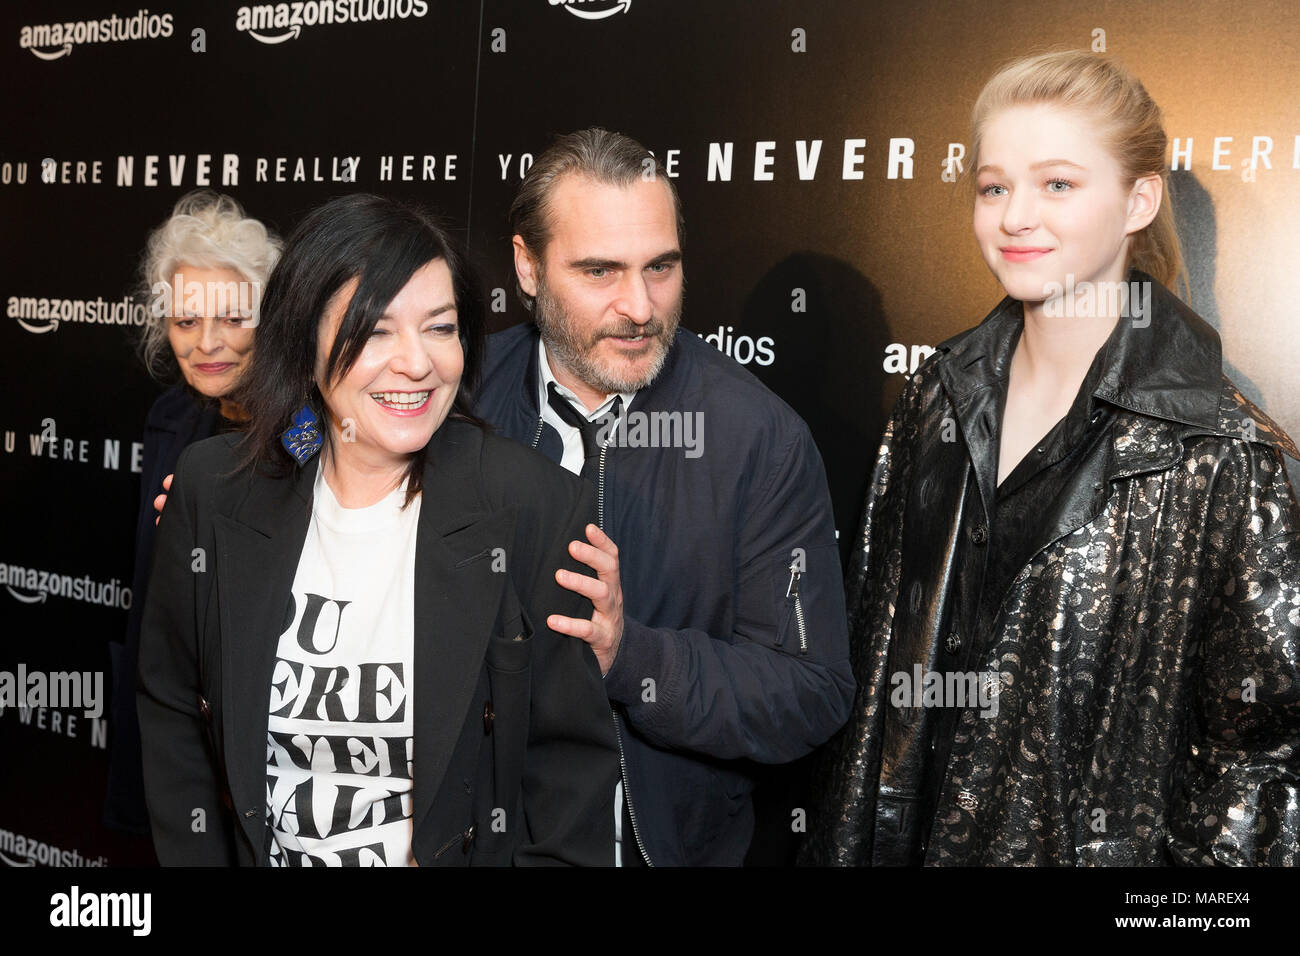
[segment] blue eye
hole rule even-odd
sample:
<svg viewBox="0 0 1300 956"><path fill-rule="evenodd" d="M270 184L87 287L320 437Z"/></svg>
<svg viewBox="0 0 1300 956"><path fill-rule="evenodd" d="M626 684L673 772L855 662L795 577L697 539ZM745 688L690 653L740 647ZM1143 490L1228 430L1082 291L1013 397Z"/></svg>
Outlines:
<svg viewBox="0 0 1300 956"><path fill-rule="evenodd" d="M1054 179L1047 182L1048 192L1054 192L1061 193L1073 188L1074 184L1068 180L1060 179ZM1060 189L1052 188L1057 186L1065 187Z"/></svg>
<svg viewBox="0 0 1300 956"><path fill-rule="evenodd" d="M1005 187L999 184L990 184L980 189L980 195L987 196L1002 195L1003 193L994 193L994 190L1001 190L1005 193Z"/></svg>

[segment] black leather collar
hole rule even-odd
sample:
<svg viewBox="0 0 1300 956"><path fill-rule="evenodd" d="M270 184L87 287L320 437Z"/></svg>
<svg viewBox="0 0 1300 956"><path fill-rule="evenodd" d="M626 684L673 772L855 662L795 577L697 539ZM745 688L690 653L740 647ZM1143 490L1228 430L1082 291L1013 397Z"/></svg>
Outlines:
<svg viewBox="0 0 1300 956"><path fill-rule="evenodd" d="M1147 283L1151 293L1151 315L1146 319L1122 318L1106 343L1094 396L1129 411L1222 434L1220 408L1224 387L1221 344L1218 333L1179 299L1143 271L1130 270L1129 282ZM948 354L941 364L940 375L953 400L1007 377L1014 346L1023 326L1022 302L1008 297L1003 299L977 327L948 340L937 347Z"/></svg>

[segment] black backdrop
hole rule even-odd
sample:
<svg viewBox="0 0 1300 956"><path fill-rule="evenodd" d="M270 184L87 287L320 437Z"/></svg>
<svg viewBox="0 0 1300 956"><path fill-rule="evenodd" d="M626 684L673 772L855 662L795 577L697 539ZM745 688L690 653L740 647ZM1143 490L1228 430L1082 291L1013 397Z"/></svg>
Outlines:
<svg viewBox="0 0 1300 956"><path fill-rule="evenodd" d="M121 638L126 611L30 585L33 570L129 587L142 420L159 389L131 354L136 325L61 318L74 302L119 302L130 292L145 237L208 166L208 185L236 196L252 214L284 233L315 203L358 188L428 203L464 237L483 273L496 329L525 318L514 297L505 213L526 162L556 133L596 123L634 135L670 163L685 205L686 327L718 340L809 421L827 464L843 546L853 534L868 464L904 374L928 347L976 322L1001 295L970 238L968 193L942 176L953 145L968 142L967 112L983 80L1005 59L1038 48L1073 46L1117 54L1141 76L1166 111L1181 232L1190 261L1192 305L1221 330L1230 375L1287 430L1300 434L1293 305L1300 295L1293 222L1300 207L1300 30L1286 1L1224 6L1204 0L1144 4L818 0L325 0L257 6L217 3L138 6L56 0L0 7L0 131L0 342L3 505L0 669L108 671L107 641ZM20 711L0 710L0 863L29 865L27 846L45 844L99 865L149 861L148 845L104 829L99 820L112 727L62 711ZM803 776L798 766L767 785L755 862L784 861ZM326 6L350 21L319 23ZM337 179L355 156L355 180Z"/></svg>

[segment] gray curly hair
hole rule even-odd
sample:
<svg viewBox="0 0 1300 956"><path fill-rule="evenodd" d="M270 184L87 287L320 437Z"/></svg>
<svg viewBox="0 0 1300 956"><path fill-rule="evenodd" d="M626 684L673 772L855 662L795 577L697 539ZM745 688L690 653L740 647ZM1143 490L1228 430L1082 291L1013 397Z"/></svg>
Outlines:
<svg viewBox="0 0 1300 956"><path fill-rule="evenodd" d="M206 188L189 192L178 200L170 217L150 234L141 267L142 288L140 294L147 304L146 321L138 346L140 356L151 375L160 380L174 379L179 372L168 339L168 309L160 307L169 297L173 276L183 266L207 269L231 269L259 287L264 285L281 253L282 241L258 220L247 217L237 200ZM161 286L168 288L166 294L156 291Z"/></svg>

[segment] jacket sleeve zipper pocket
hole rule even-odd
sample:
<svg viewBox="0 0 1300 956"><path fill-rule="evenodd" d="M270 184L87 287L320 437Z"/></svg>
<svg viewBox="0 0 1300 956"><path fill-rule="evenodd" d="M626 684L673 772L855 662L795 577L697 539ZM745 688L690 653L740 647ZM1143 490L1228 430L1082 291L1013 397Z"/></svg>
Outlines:
<svg viewBox="0 0 1300 956"><path fill-rule="evenodd" d="M807 637L806 622L799 593L799 585L801 577L801 572L798 568L796 562L792 562L789 569L791 574L790 582L787 587L786 598L793 598L793 609L799 642L799 654L807 654Z"/></svg>

